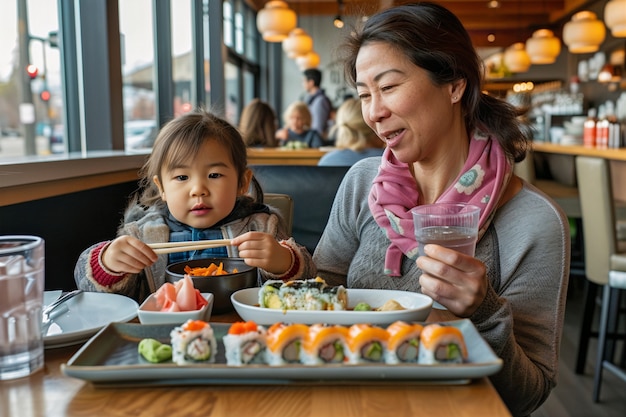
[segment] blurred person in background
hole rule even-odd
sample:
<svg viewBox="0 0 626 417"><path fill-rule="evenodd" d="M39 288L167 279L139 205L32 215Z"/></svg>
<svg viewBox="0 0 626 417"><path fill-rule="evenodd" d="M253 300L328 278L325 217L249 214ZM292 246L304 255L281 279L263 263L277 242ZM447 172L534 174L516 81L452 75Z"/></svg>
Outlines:
<svg viewBox="0 0 626 417"><path fill-rule="evenodd" d="M310 127L318 132L322 138L326 138L329 128L329 123L333 106L330 100L326 95L324 90L321 87L322 74L320 70L316 69L308 69L303 72L304 79L303 84L307 95L305 101L311 114L312 120Z"/></svg>
<svg viewBox="0 0 626 417"><path fill-rule="evenodd" d="M324 141L320 134L315 130L311 128L311 114L306 103L300 101L296 101L288 106L283 115L283 121L285 126L277 131L275 135L281 146L286 146L296 148L318 148L324 145Z"/></svg>
<svg viewBox="0 0 626 417"><path fill-rule="evenodd" d="M339 108L337 112L335 125L330 130L329 138L335 142L336 150L331 151L326 154L319 160L318 165L331 166L350 166L359 160L364 158L383 155L384 143L366 123L363 118L360 100L352 98L345 101Z"/></svg>
<svg viewBox="0 0 626 417"><path fill-rule="evenodd" d="M255 98L243 108L239 124L239 129L245 142L247 147L275 147L279 144L275 137L277 126L276 114L272 107L267 103L257 98Z"/></svg>

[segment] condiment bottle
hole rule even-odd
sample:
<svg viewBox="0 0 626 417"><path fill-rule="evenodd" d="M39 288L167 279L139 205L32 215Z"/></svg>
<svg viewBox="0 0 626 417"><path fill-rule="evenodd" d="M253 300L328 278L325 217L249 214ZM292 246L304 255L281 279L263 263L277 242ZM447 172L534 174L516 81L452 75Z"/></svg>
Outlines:
<svg viewBox="0 0 626 417"><path fill-rule="evenodd" d="M588 117L585 121L583 125L583 142L584 146L591 147L595 147L596 143L596 108L590 108L588 112Z"/></svg>

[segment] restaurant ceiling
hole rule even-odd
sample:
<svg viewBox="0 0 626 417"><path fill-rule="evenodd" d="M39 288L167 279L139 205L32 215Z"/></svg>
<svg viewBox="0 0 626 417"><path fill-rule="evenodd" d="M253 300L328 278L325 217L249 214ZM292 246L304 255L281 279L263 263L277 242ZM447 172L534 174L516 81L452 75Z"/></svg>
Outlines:
<svg viewBox="0 0 626 417"><path fill-rule="evenodd" d="M560 39L563 26L573 13L598 1L568 0L500 0L498 8L488 8L489 0L441 0L435 2L445 6L459 17L470 34L476 47L489 47L500 48L507 47L516 42L523 42L530 37L535 30L542 28L551 29ZM337 0L292 0L287 2L298 15L326 15L334 17L339 13ZM371 14L380 9L399 4L412 2L408 0L343 0L343 15L363 15ZM260 9L268 0L248 0ZM487 39L490 34L495 35L495 39L491 42Z"/></svg>

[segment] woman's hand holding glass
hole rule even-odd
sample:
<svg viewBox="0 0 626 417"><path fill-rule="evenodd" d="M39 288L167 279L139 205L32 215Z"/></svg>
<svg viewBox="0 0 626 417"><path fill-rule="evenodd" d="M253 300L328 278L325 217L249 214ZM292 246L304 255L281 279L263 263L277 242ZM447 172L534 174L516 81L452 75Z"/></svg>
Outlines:
<svg viewBox="0 0 626 417"><path fill-rule="evenodd" d="M416 264L423 272L419 279L422 293L429 296L458 317L470 317L482 303L487 293L488 284L485 265L480 260L451 249L435 244L429 244L424 247L425 256L418 257Z"/></svg>

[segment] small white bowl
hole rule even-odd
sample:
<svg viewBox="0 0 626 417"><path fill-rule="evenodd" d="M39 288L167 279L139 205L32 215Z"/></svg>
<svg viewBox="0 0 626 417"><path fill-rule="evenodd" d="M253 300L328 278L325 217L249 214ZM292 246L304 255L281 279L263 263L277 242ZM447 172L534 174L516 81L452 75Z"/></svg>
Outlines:
<svg viewBox="0 0 626 417"><path fill-rule="evenodd" d="M138 310L138 315L139 319L142 324L181 324L190 319L193 320L198 320L209 321L212 310L214 297L212 293L204 293L200 294L207 300L208 304L199 310L175 312L162 312L158 310L156 302L155 294L153 293L142 303Z"/></svg>

